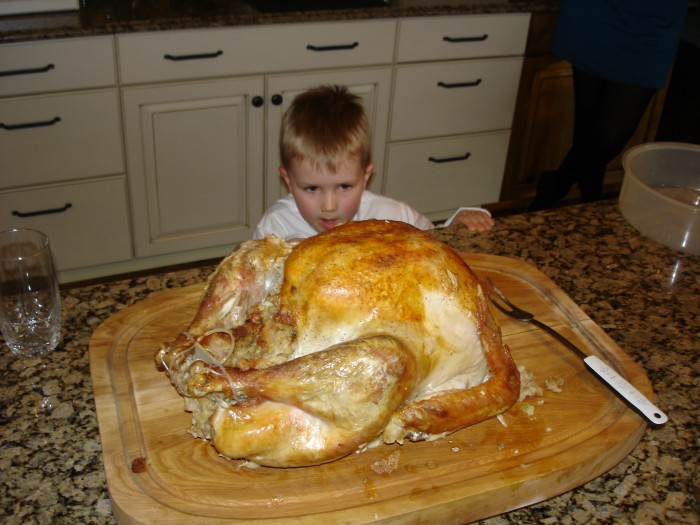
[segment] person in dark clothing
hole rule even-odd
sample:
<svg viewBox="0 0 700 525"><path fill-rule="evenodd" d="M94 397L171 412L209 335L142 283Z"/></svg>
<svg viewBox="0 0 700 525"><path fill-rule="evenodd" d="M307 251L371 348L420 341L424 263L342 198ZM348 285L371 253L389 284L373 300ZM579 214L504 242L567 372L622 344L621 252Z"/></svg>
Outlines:
<svg viewBox="0 0 700 525"><path fill-rule="evenodd" d="M539 176L535 196L528 209L534 211L553 207L577 183L582 199L586 203L601 198L606 165L622 150L634 132L649 102L656 91L664 86L670 70L678 43L687 9L687 0L565 0L561 9L552 51L557 56L571 63L573 69L574 101L574 125L572 146L557 171L543 173Z"/></svg>

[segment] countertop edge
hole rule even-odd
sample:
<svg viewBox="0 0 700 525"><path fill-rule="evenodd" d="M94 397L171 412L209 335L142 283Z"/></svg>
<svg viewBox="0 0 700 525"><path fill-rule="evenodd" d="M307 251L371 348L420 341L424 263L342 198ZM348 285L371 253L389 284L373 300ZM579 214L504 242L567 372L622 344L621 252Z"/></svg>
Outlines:
<svg viewBox="0 0 700 525"><path fill-rule="evenodd" d="M0 16L0 44L7 44L52 39L112 35L139 32L215 28L244 26L351 20L385 19L390 18L476 14L556 12L560 3L551 0L535 1L509 1L497 0L492 2L455 2L436 5L421 5L291 12L285 13L266 13L256 12L221 14L183 15L167 12L157 13L149 18L136 18L126 15L110 17L101 12L83 9L76 11L6 16Z"/></svg>

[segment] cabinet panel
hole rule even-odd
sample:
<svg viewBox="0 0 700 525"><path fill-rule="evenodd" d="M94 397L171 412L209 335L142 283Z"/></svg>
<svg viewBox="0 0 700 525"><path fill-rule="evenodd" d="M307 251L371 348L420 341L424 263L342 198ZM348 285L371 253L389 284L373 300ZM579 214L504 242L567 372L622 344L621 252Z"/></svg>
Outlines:
<svg viewBox="0 0 700 525"><path fill-rule="evenodd" d="M372 20L356 22L328 22L321 24L282 24L270 26L243 27L214 30L200 30L131 34L118 36L121 81L126 84L203 78L321 68L373 65L392 62L393 56L396 22L392 20Z"/></svg>
<svg viewBox="0 0 700 525"><path fill-rule="evenodd" d="M396 30L396 20L365 20L345 22L328 22L321 24L305 24L283 25L275 28L275 40L268 41L265 45L269 55L268 59L273 71L278 72L307 69L306 70L389 64L393 61Z"/></svg>
<svg viewBox="0 0 700 525"><path fill-rule="evenodd" d="M117 35L117 42L119 57L119 71L121 83L128 84L174 80L218 77L235 74L236 70L235 62L236 56L245 55L247 46L243 44L241 30L227 28L227 29L151 32Z"/></svg>
<svg viewBox="0 0 700 525"><path fill-rule="evenodd" d="M556 29L556 13L535 13L532 18L527 55L524 64L513 124L511 141L504 176L504 180L499 205L489 206L494 210L511 212L524 209L533 197L538 175L543 172L557 169L570 147L573 134L574 100L572 71L570 64L555 57L549 52ZM664 89L656 93L625 149L641 143L653 141L666 94ZM604 187L605 193L615 193L619 191L622 175L621 159L624 150L606 168ZM578 198L578 189L576 185L563 202Z"/></svg>
<svg viewBox="0 0 700 525"><path fill-rule="evenodd" d="M509 130L495 133L476 134L447 139L393 144L389 147L386 195L407 202L423 214L430 215L432 219L445 218L459 206L477 206L483 203L497 201L499 196L510 134Z"/></svg>
<svg viewBox="0 0 700 525"><path fill-rule="evenodd" d="M516 99L523 58L517 58L465 61L397 67L394 104L391 127L391 140L398 140L510 128Z"/></svg>
<svg viewBox="0 0 700 525"><path fill-rule="evenodd" d="M382 175L384 171L384 159L391 90L391 68L377 68L348 71L334 71L321 73L278 76L270 76L267 81L268 100L278 94L281 98L281 103L268 105L266 127L267 138L266 165L266 207L270 206L278 199L287 194L287 189L278 173L279 161L278 142L282 116L297 95L306 90L324 84L335 84L347 86L349 91L361 97L366 109L372 133L373 158L376 165L374 174L371 179L369 188L379 194L382 189Z"/></svg>
<svg viewBox="0 0 700 525"><path fill-rule="evenodd" d="M113 37L99 37L11 44L0 46L0 96L100 87L114 85L116 81Z"/></svg>
<svg viewBox="0 0 700 525"><path fill-rule="evenodd" d="M522 162L525 172L534 176L547 170L556 170L570 146L573 135L573 116L574 110L573 81L570 67L566 62L558 61L548 67L544 68L535 75L533 97L530 102L531 133L524 137ZM526 182L532 184L535 179Z"/></svg>
<svg viewBox="0 0 700 525"><path fill-rule="evenodd" d="M118 174L124 172L119 102L117 91L113 90L0 100L0 122L4 127L0 129L0 171L2 175L0 187L14 187L104 175Z"/></svg>
<svg viewBox="0 0 700 525"><path fill-rule="evenodd" d="M38 229L48 235L58 271L109 263L131 258L131 248L125 178L121 176L82 182L40 186L29 189L0 191L0 230L14 227Z"/></svg>
<svg viewBox="0 0 700 525"><path fill-rule="evenodd" d="M127 143L127 155L134 227L135 251L139 257L234 243L248 239L262 212L262 141L263 109L252 104L251 97L262 93L262 78L250 78L225 81L196 83L123 90Z"/></svg>
<svg viewBox="0 0 700 525"><path fill-rule="evenodd" d="M528 31L530 15L526 13L512 13L514 14L423 17L401 19L399 33L398 62L404 62L520 55L524 54Z"/></svg>

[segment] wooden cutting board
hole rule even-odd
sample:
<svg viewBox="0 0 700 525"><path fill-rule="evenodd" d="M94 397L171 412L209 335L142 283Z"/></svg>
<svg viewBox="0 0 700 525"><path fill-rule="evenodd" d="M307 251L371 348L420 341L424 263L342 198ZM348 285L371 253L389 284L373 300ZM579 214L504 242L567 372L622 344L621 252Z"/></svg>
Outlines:
<svg viewBox="0 0 700 525"><path fill-rule="evenodd" d="M214 524L221 523L294 524L426 523L463 524L541 501L574 488L606 472L624 458L638 442L646 427L645 421L601 384L570 351L528 324L498 314L504 336L517 363L531 371L540 387L549 376L565 379L560 394L543 387L543 394L514 405L502 418L489 420L436 441L381 446L322 466L288 469L261 468L251 469L219 457L211 445L188 435L190 416L165 374L156 370L153 357L160 343L172 339L191 322L204 285L196 285L156 295L111 317L96 330L91 339L89 353L107 482L115 516L120 524ZM489 276L513 301L562 333L588 353L599 355L648 397L654 396L646 375L582 310L536 268L518 261L498 256L463 254L479 277Z"/></svg>

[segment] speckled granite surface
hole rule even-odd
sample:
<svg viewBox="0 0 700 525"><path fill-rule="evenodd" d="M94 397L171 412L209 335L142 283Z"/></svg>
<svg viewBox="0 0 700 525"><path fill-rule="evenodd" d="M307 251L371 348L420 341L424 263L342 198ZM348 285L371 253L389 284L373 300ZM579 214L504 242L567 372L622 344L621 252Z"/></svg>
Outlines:
<svg viewBox="0 0 700 525"><path fill-rule="evenodd" d="M497 254L521 259L535 265L561 288L629 354L644 367L654 385L660 407L668 413L671 421L661 428L648 429L634 451L608 473L575 490L533 506L483 521L483 525L520 524L700 524L700 434L698 426L700 419L700 256L681 254L640 236L621 216L614 201L549 211L501 218L491 232L479 235L452 228L435 232L437 237L459 250ZM12 358L6 346L0 342L0 470L3 476L0 492L0 522L6 524L114 524L105 481L88 360L88 344L92 331L113 313L163 290L203 281L213 267L209 266L63 290L64 319L63 341L56 351L43 359L23 360Z"/></svg>
<svg viewBox="0 0 700 525"><path fill-rule="evenodd" d="M300 0L295 2L264 0L248 0L164 1L156 0L127 2L120 0L85 0L78 11L0 17L0 44L30 40L145 31L299 22L436 15L548 11L557 10L561 2L557 0L415 0L361 1L355 4L365 6L357 9L335 8L311 9L320 6L347 6L353 4L351 0L347 2ZM299 6L292 9L289 5Z"/></svg>

